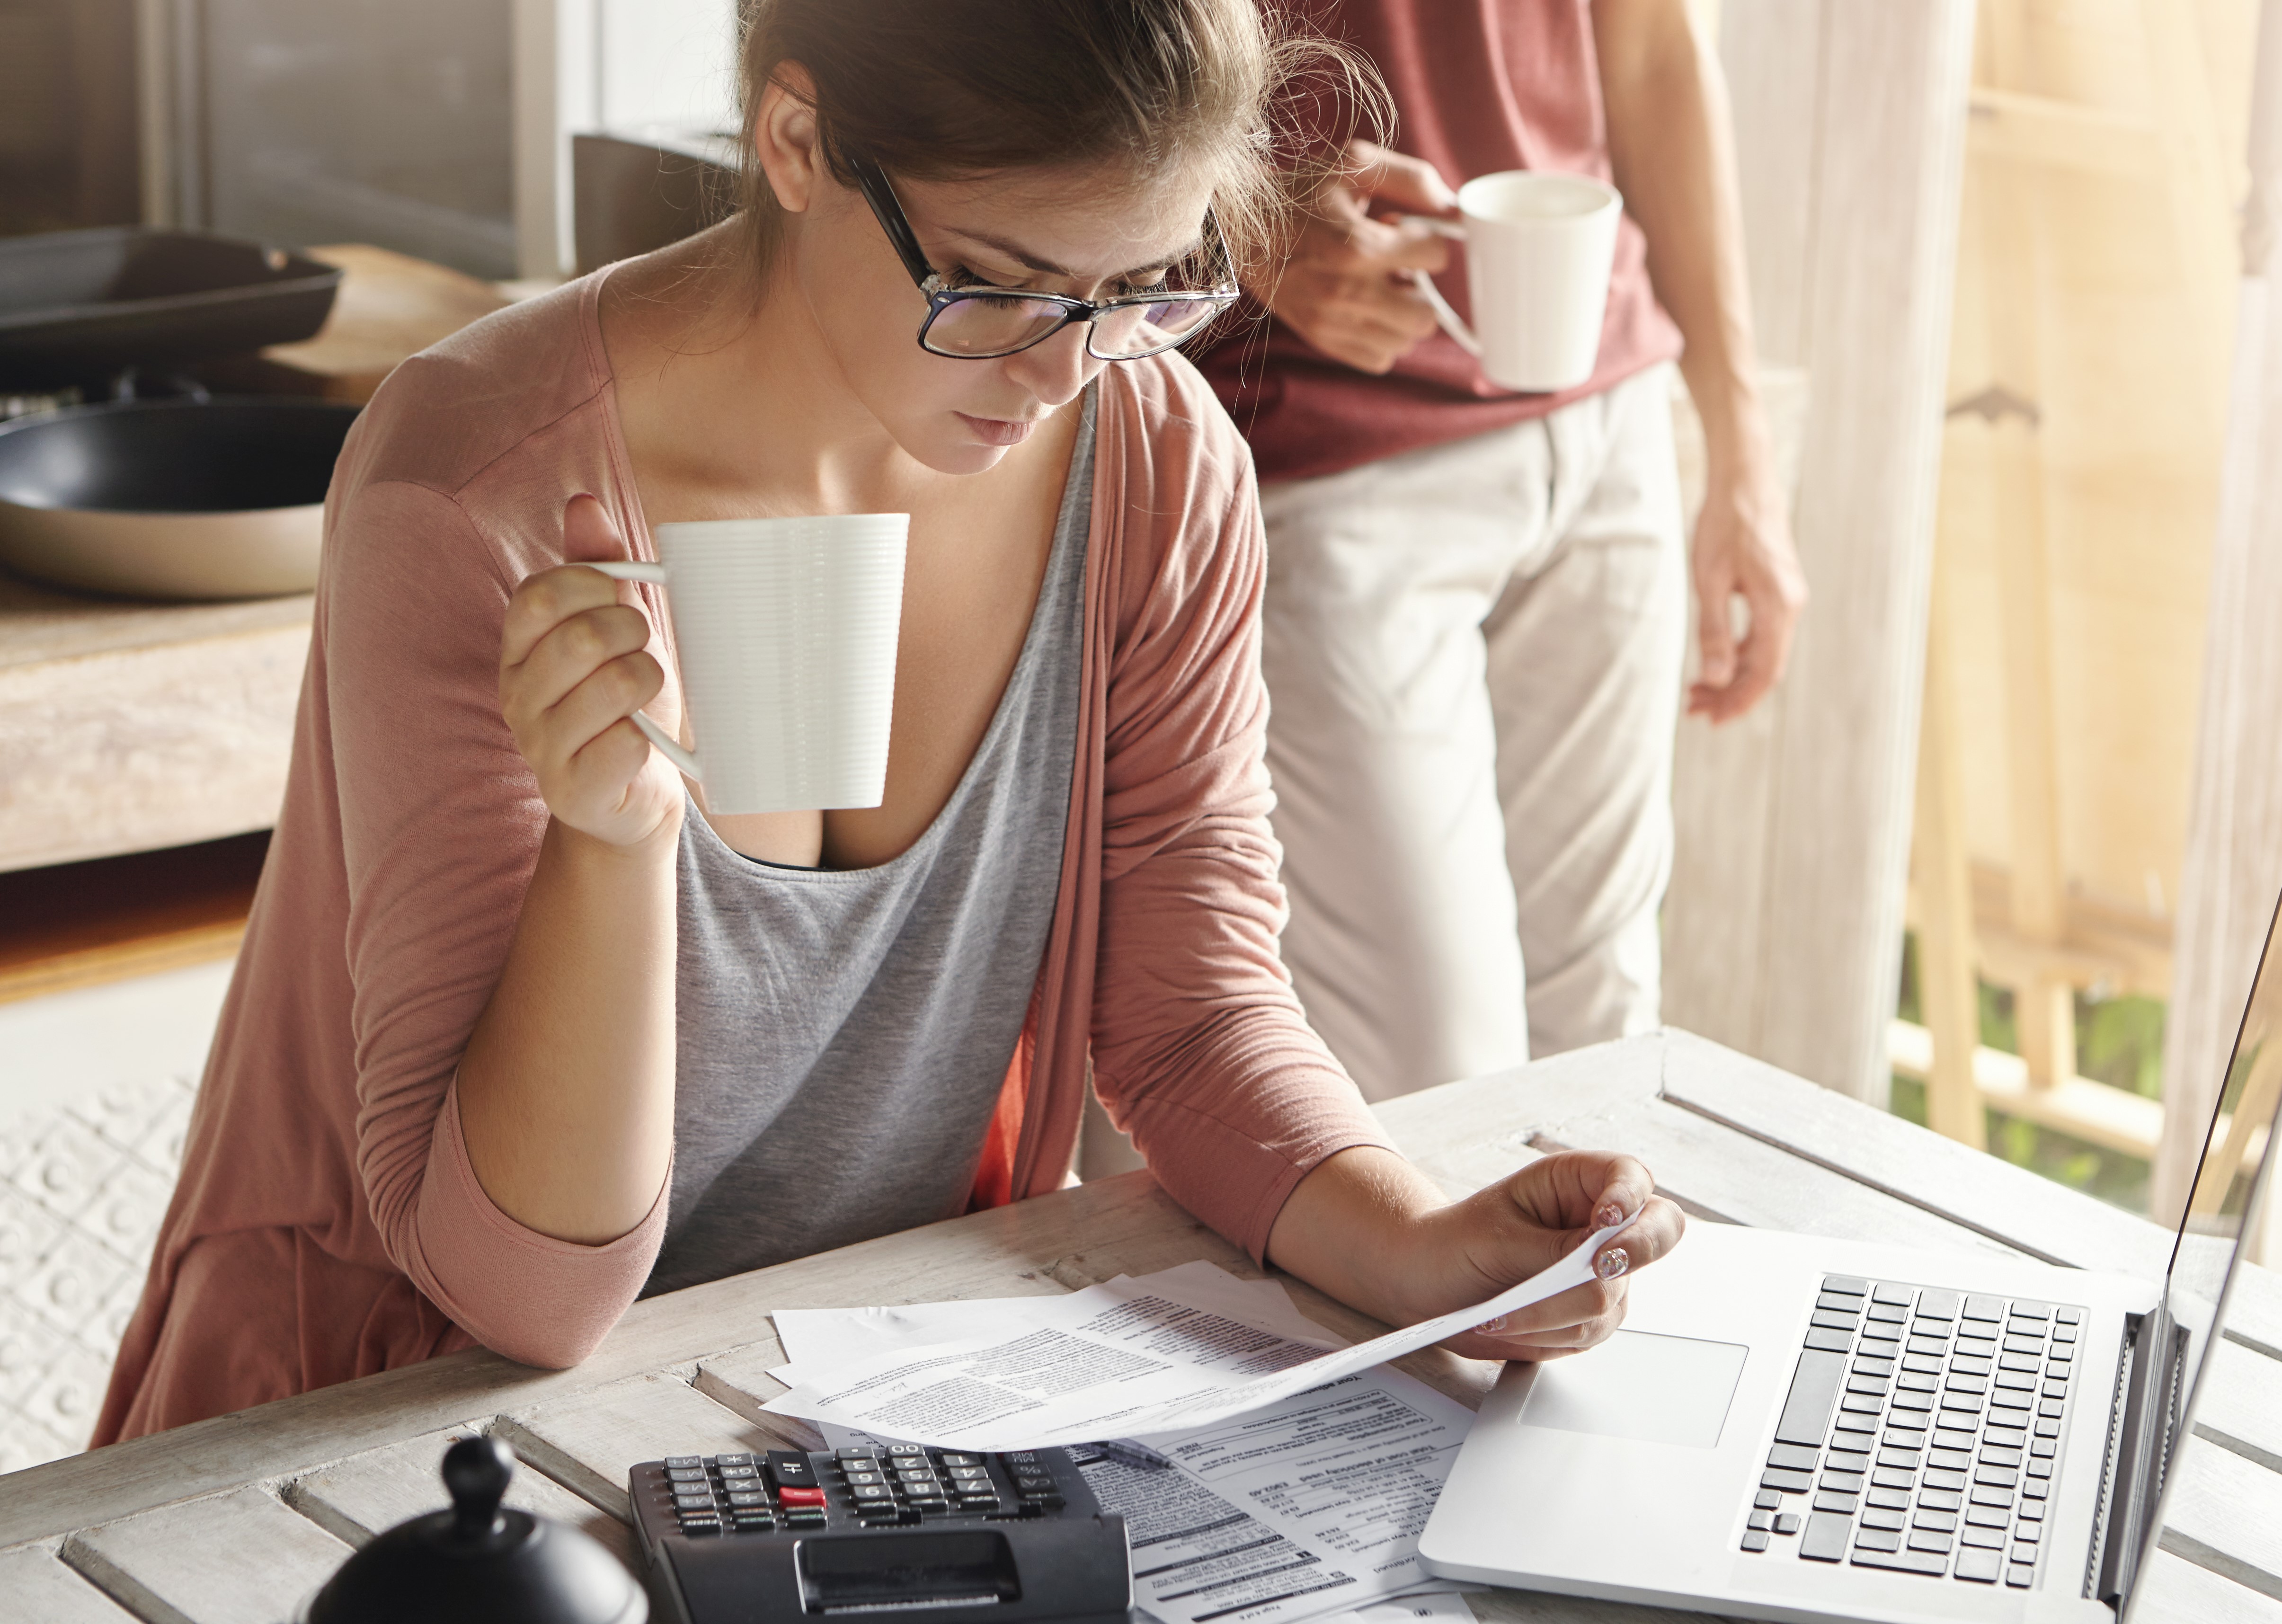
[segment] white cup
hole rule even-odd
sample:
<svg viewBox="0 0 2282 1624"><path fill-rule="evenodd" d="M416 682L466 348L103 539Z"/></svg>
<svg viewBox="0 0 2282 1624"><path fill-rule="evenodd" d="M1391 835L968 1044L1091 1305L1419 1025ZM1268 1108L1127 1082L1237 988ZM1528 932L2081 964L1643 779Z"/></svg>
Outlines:
<svg viewBox="0 0 2282 1624"><path fill-rule="evenodd" d="M878 806L883 801L909 515L873 514L664 524L656 530L661 563L601 562L588 565L614 579L666 585L684 697L697 750L686 750L645 714L631 719L687 777L703 784L708 811L726 814Z"/></svg>
<svg viewBox="0 0 2282 1624"><path fill-rule="evenodd" d="M1456 193L1463 223L1449 231L1464 241L1473 325L1460 319L1422 271L1414 276L1445 330L1479 361L1489 381L1516 392L1548 392L1574 387L1590 379L1597 357L1623 199L1615 189L1590 176L1509 170L1470 180Z"/></svg>

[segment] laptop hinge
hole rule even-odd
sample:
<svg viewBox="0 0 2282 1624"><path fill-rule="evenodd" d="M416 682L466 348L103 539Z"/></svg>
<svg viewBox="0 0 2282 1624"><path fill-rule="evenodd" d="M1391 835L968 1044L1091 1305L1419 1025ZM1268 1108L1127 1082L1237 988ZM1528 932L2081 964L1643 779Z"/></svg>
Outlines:
<svg viewBox="0 0 2282 1624"><path fill-rule="evenodd" d="M2111 1434L2108 1468L2102 1496L2104 1516L2096 1546L2099 1560L2094 1596L2118 1607L2131 1588L2146 1539L2149 1521L2157 1512L2176 1418L2178 1373L2186 1338L2164 1307L2130 1322L2120 1385L2121 1415Z"/></svg>
<svg viewBox="0 0 2282 1624"><path fill-rule="evenodd" d="M2146 1318L2143 1315L2127 1316L2124 1339L2108 1410L2108 1423L2093 1532L2083 1594L2106 1600L2115 1593L2111 1587L2117 1565L2117 1544L2112 1535L2122 1519L2118 1515L2119 1486L2124 1481L2123 1452L2127 1437L2137 1439L2133 1422L2138 1386L2135 1379Z"/></svg>

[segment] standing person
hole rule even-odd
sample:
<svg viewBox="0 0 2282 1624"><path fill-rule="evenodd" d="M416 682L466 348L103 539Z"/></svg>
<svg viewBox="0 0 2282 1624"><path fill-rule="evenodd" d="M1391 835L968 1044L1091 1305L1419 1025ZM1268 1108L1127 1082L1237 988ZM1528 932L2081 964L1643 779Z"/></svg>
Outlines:
<svg viewBox="0 0 2282 1624"><path fill-rule="evenodd" d="M96 1440L126 1438L477 1344L537 1365L581 1360L636 1299L1059 1187L1091 1071L1173 1196L1243 1247L1391 1322L1448 1312L1536 1271L1615 1212L1642 1216L1599 1255L1600 1279L1455 1341L1475 1357L1545 1356L1604 1339L1622 1315L1623 1276L1677 1240L1680 1217L1629 1157L1571 1153L1454 1204L1394 1151L1300 1011L1280 967L1255 633L1263 548L1245 446L1176 346L1233 297L1220 243L1251 253L1273 202L1262 132L1291 51L1267 35L1251 0L756 0L744 42L748 203L721 228L490 317L397 370L355 427L329 493L325 559L287 795L144 1294L125 1338ZM629 719L683 726L675 648L661 592L620 585L580 562L654 557L653 524L734 517L889 511L911 516L885 799L868 810L714 814Z"/></svg>
<svg viewBox="0 0 2282 1624"><path fill-rule="evenodd" d="M1354 141L1343 173L1323 185L1289 258L1247 277L1269 321L1228 328L1204 367L1255 452L1270 549L1262 658L1273 703L1268 746L1292 914L1283 949L1311 1022L1374 1100L1654 1026L1660 1001L1657 913L1671 862L1670 762L1681 675L1687 576L1670 424L1670 365L1676 357L1706 431L1709 487L1692 548L1701 660L1688 710L1719 723L1743 714L1779 678L1805 594L1759 404L1723 79L1683 0L1293 0L1312 22L1368 55L1392 90L1400 152ZM1438 324L1412 274L1427 271L1461 313L1470 309L1462 268L1426 216L1454 213L1453 183L1518 167L1612 179L1626 200L1595 370L1584 385L1551 395L1502 392Z"/></svg>

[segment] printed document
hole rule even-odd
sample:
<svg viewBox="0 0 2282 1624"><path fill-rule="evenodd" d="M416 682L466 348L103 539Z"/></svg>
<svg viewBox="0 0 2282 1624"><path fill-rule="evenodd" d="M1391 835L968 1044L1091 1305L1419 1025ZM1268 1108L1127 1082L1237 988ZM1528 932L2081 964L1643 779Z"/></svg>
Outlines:
<svg viewBox="0 0 2282 1624"><path fill-rule="evenodd" d="M1474 1624L1455 1587L1420 1572L1417 1541L1472 1417L1463 1406L1392 1368L1347 1375L1239 1417L1135 1443L1072 1450L1102 1507L1127 1518L1137 1604L1161 1624ZM1005 1299L873 1309L776 1311L779 1337L791 1360L780 1373L787 1379L990 1326L1004 1340L1013 1319L1060 1307L1079 1325L1120 1307L1159 1300L1188 1311L1156 1311L1163 1330L1184 1325L1201 1347L1293 1345L1300 1357L1339 1346L1338 1339L1299 1313L1277 1282L1240 1280L1208 1263L1193 1263L1139 1278L1124 1278L1064 1297ZM910 1441L826 1423L827 1443Z"/></svg>
<svg viewBox="0 0 2282 1624"><path fill-rule="evenodd" d="M792 1356L798 1384L763 1406L771 1412L937 1447L990 1452L1195 1429L1246 1414L1400 1356L1592 1280L1595 1254L1626 1225L1598 1231L1552 1266L1487 1301L1347 1348L1326 1349L1323 1337L1304 1340L1239 1317L1240 1302L1200 1307L1129 1276L1064 1296L999 1300L989 1324L922 1346L893 1345L827 1370Z"/></svg>
<svg viewBox="0 0 2282 1624"><path fill-rule="evenodd" d="M1169 1467L1153 1470L1106 1454L1083 1468L1103 1506L1127 1517L1137 1605L1167 1624L1283 1624L1331 1612L1347 1612L1424 1586L1442 1587L1419 1566L1417 1541L1473 1417L1464 1407L1399 1371L1383 1368L1354 1375L1231 1419L1154 1441Z"/></svg>
<svg viewBox="0 0 2282 1624"><path fill-rule="evenodd" d="M1072 1304L1075 1297L1103 1305L1123 1300L1129 1288L1177 1301L1202 1317L1216 1317L1301 1344L1324 1348L1345 1347L1345 1341L1297 1310L1281 1285L1272 1279L1241 1279L1207 1262L1194 1262L1148 1275L1136 1286L1130 1276L1070 1295L962 1300L883 1307L826 1309L780 1309L772 1315L788 1363L769 1372L790 1388L879 1353L957 1340L1003 1331L1048 1304Z"/></svg>

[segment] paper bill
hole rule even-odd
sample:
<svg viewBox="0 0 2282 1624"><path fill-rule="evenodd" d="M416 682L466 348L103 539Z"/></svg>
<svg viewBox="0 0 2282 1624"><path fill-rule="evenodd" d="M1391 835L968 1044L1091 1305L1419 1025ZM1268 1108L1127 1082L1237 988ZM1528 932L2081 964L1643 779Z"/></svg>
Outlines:
<svg viewBox="0 0 2282 1624"><path fill-rule="evenodd" d="M1007 1327L922 1346L886 1348L828 1374L812 1375L763 1406L772 1412L945 1448L995 1451L1192 1429L1258 1409L1411 1352L1592 1280L1594 1255L1631 1221L1596 1232L1548 1269L1480 1303L1333 1352L1156 1293L1129 1278L1060 1298L1015 1299L1020 1313Z"/></svg>
<svg viewBox="0 0 2282 1624"><path fill-rule="evenodd" d="M1288 1624L1360 1607L1437 1583L1419 1566L1417 1541L1473 1417L1463 1406L1399 1371L1383 1368L1349 1376L1247 1414L1152 1442L1172 1465L1152 1472L1106 1456L1083 1469L1098 1500L1128 1517L1137 1604L1167 1624Z"/></svg>
<svg viewBox="0 0 2282 1624"><path fill-rule="evenodd" d="M1093 1449L1077 1449L1080 1468L1102 1507L1126 1518L1137 1606L1163 1624L1471 1624L1471 1613L1449 1593L1458 1588L1424 1574L1417 1558L1417 1540L1472 1418L1464 1407L1401 1372L1383 1368L1355 1374L1246 1415L1184 1434L1154 1438L1151 1449L1167 1464L1156 1469ZM892 1441L827 1424L829 1443Z"/></svg>
<svg viewBox="0 0 2282 1624"><path fill-rule="evenodd" d="M788 1362L769 1373L788 1387L851 1366L858 1361L896 1348L944 1343L1002 1331L1015 1323L1036 1323L1036 1311L1046 1305L1080 1301L1110 1302L1140 1292L1171 1298L1206 1314L1215 1314L1294 1341L1328 1348L1345 1346L1345 1340L1300 1313L1281 1285L1271 1279L1242 1280L1208 1262L1193 1262L1139 1278L1122 1276L1085 1295L962 1300L860 1309L776 1309L772 1317Z"/></svg>

